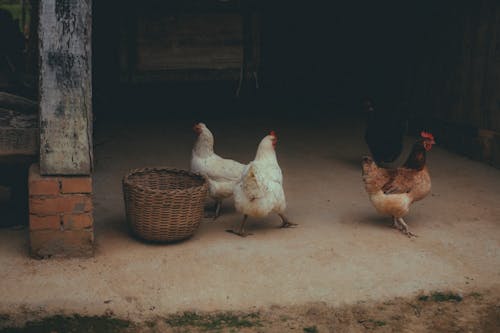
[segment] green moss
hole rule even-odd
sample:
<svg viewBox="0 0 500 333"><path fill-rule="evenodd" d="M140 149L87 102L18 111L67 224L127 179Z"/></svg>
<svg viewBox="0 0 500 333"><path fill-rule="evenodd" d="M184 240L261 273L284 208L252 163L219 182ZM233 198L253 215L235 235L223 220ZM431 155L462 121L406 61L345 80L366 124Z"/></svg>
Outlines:
<svg viewBox="0 0 500 333"><path fill-rule="evenodd" d="M18 19L21 20L22 12L22 8L20 4L0 4L0 9L3 9L9 11L14 19Z"/></svg>
<svg viewBox="0 0 500 333"><path fill-rule="evenodd" d="M24 327L8 327L1 329L0 327L0 333L44 333L48 332L67 333L117 333L121 332L125 329L130 327L130 322L105 316L81 316L77 315L71 316L66 316L56 315L36 321L30 321L26 323Z"/></svg>
<svg viewBox="0 0 500 333"><path fill-rule="evenodd" d="M476 292L473 292L468 295L476 299L482 299L483 297L484 296L480 293Z"/></svg>
<svg viewBox="0 0 500 333"><path fill-rule="evenodd" d="M316 326L311 326L313 327L305 327L303 330L304 333L317 333L319 332Z"/></svg>
<svg viewBox="0 0 500 333"><path fill-rule="evenodd" d="M0 1L0 9L3 9L9 11L14 19L18 19L19 21L19 26L21 32L25 29L21 26L22 22L22 7L20 3L14 4L16 3L4 3ZM30 20L29 8L26 8L26 22L29 22Z"/></svg>
<svg viewBox="0 0 500 333"><path fill-rule="evenodd" d="M281 321L284 322L285 322L291 319L291 318L285 315L281 315L280 318Z"/></svg>
<svg viewBox="0 0 500 333"><path fill-rule="evenodd" d="M436 302L443 302L452 301L459 302L463 300L462 296L458 294L449 292L433 292L430 296L426 295L422 295L418 297L419 302L420 301L428 301L430 300Z"/></svg>
<svg viewBox="0 0 500 333"><path fill-rule="evenodd" d="M357 322L361 324L367 329L372 329L383 326L387 325L387 323L385 321L372 319L367 319L365 320L360 320Z"/></svg>
<svg viewBox="0 0 500 333"><path fill-rule="evenodd" d="M233 328L256 327L261 326L260 318L258 313L243 314L239 315L232 312L228 312L213 314L201 315L194 312L184 312L181 314L170 315L166 320L166 323L173 327L191 326L200 328L204 330L219 330L225 328Z"/></svg>
<svg viewBox="0 0 500 333"><path fill-rule="evenodd" d="M384 321L378 320L374 320L373 323L376 324L374 325L378 327L385 326L387 323Z"/></svg>

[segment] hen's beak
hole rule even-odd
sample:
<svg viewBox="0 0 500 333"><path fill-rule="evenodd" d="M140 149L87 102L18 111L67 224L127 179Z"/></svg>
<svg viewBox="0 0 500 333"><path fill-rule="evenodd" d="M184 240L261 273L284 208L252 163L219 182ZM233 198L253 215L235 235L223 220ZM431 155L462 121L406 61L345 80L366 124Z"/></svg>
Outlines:
<svg viewBox="0 0 500 333"><path fill-rule="evenodd" d="M373 159L371 157L367 156L363 156L362 159L362 163L372 163L373 161Z"/></svg>
<svg viewBox="0 0 500 333"><path fill-rule="evenodd" d="M193 131L198 134L202 133L201 132L201 128L199 124L195 124L193 127Z"/></svg>

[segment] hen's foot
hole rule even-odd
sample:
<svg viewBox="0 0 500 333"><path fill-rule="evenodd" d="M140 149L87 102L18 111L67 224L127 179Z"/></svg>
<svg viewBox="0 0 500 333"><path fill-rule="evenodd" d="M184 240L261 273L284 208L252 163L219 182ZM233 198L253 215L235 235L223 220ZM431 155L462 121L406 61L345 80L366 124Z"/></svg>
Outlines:
<svg viewBox="0 0 500 333"><path fill-rule="evenodd" d="M241 237L246 237L254 234L243 231L236 231L231 229L227 229L229 230L226 230L226 232L231 233L237 235Z"/></svg>
<svg viewBox="0 0 500 333"><path fill-rule="evenodd" d="M282 220L282 224L281 224L280 228L284 228L295 227L299 225L296 223L290 222L283 214L279 214Z"/></svg>
<svg viewBox="0 0 500 333"><path fill-rule="evenodd" d="M408 226L403 219L404 218L394 218L393 222L393 226L399 230L404 234L410 238L410 239L413 238L419 237L418 236L410 231L409 230Z"/></svg>
<svg viewBox="0 0 500 333"><path fill-rule="evenodd" d="M214 212L209 211L205 210L204 213L204 218L216 219L216 217L214 213Z"/></svg>
<svg viewBox="0 0 500 333"><path fill-rule="evenodd" d="M283 222L280 227L280 228L284 228L295 227L299 225L297 223L293 223L288 221L287 222Z"/></svg>
<svg viewBox="0 0 500 333"><path fill-rule="evenodd" d="M245 237L251 235L250 233L245 232L245 224L248 216L246 215L244 215L243 219L240 225L239 231L236 231L231 229L225 231L227 232L235 234L241 237Z"/></svg>
<svg viewBox="0 0 500 333"><path fill-rule="evenodd" d="M204 214L204 218L209 218L214 220L214 221L220 216L221 208L221 202L217 201L214 207L205 209Z"/></svg>
<svg viewBox="0 0 500 333"><path fill-rule="evenodd" d="M408 230L402 232L408 236L408 238L413 239L411 238L416 238L419 236L413 233Z"/></svg>

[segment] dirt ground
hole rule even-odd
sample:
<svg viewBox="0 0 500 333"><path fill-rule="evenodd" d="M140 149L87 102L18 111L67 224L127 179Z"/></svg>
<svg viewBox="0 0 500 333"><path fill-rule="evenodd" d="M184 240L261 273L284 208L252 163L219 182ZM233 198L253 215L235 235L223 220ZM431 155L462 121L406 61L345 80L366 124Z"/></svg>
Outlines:
<svg viewBox="0 0 500 333"><path fill-rule="evenodd" d="M17 328L9 323L9 316L0 316L0 333L40 333L44 332L105 333L146 333L227 332L231 333L238 332L246 333L259 332L301 332L308 333L331 332L468 332L486 332L497 333L500 326L500 299L498 291L486 290L481 293L475 292L464 295L451 292L435 292L408 298L397 298L380 302L368 302L360 301L355 304L333 307L322 302L290 307L274 306L263 309L254 309L250 312L235 311L219 312L206 312L186 311L153 318L146 321L136 322L114 318L111 312L101 316L53 316L27 322L23 327Z"/></svg>
<svg viewBox="0 0 500 333"><path fill-rule="evenodd" d="M433 182L432 195L413 205L406 221L418 238L411 240L390 227L389 219L378 216L368 200L361 181L360 158L367 150L362 139L363 124L356 116L327 120L311 112L306 120L300 115L290 115L287 119L263 117L252 120L239 114L218 119L199 116L214 131L217 153L246 162L253 158L258 142L272 128L279 134L278 159L283 171L290 220L299 224L299 228L278 230L279 218L275 215L262 220L249 219L248 230L254 234L244 239L223 231L241 220L229 201L225 202L222 215L217 221L205 220L196 234L185 242L168 245L147 244L130 237L125 221L120 180L129 168L160 165L187 169L194 137L191 129L194 119L187 117L170 121L124 122L96 126L95 169L94 179L96 252L94 258L36 261L27 256L27 229L0 229L0 311L9 321L22 322L56 314L90 316L110 315L134 322L154 322L146 330L155 331L155 318L167 318L175 313L199 313L206 317L214 311L240 313L244 316L258 312L258 321L276 323L270 326L245 328L251 332L279 332L291 330L302 332L329 331L337 325L340 331L353 332L368 329L399 332L402 326L410 333L429 330L442 332L493 331L489 325L498 325L498 306L500 279L500 171L489 166L454 154L437 147L430 152L428 162ZM462 302L418 302L418 296L444 290L465 295ZM183 325L167 329L177 332L187 331ZM225 331L243 331L241 327L224 327Z"/></svg>

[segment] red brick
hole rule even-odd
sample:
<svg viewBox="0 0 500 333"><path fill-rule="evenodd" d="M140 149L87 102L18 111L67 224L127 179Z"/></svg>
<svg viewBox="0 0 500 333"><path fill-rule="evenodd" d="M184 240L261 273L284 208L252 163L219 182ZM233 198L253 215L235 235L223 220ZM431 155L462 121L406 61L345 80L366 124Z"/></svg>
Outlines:
<svg viewBox="0 0 500 333"><path fill-rule="evenodd" d="M60 189L60 185L58 177L48 177L40 176L39 169L37 164L33 164L30 168L29 173L29 178L28 182L29 186L29 195L55 195L59 194Z"/></svg>
<svg viewBox="0 0 500 333"><path fill-rule="evenodd" d="M32 164L29 169L29 179L34 181L48 178L52 178L56 179L59 177L53 176L42 176L40 173L39 165L35 163L36 164Z"/></svg>
<svg viewBox="0 0 500 333"><path fill-rule="evenodd" d="M63 226L65 230L73 230L80 229L91 228L93 224L93 218L91 213L88 213L84 214L76 214L64 215L63 218Z"/></svg>
<svg viewBox="0 0 500 333"><path fill-rule="evenodd" d="M94 239L92 230L84 229L86 230L63 230L65 231L39 230L30 232L30 254L36 258L63 257L88 257L93 255L93 241Z"/></svg>
<svg viewBox="0 0 500 333"><path fill-rule="evenodd" d="M56 215L48 216L41 217L36 215L30 215L29 226L30 226L30 230L59 230L61 227L61 220L60 216Z"/></svg>
<svg viewBox="0 0 500 333"><path fill-rule="evenodd" d="M61 177L61 193L92 193L92 177Z"/></svg>
<svg viewBox="0 0 500 333"><path fill-rule="evenodd" d="M59 194L60 188L58 180L48 179L48 180L29 181L29 193L31 196L36 195L57 195Z"/></svg>
<svg viewBox="0 0 500 333"><path fill-rule="evenodd" d="M79 213L92 212L92 201L90 195L76 194L71 195L61 195L57 197L42 198L32 197L30 199L30 213L42 216L70 213L77 214Z"/></svg>

